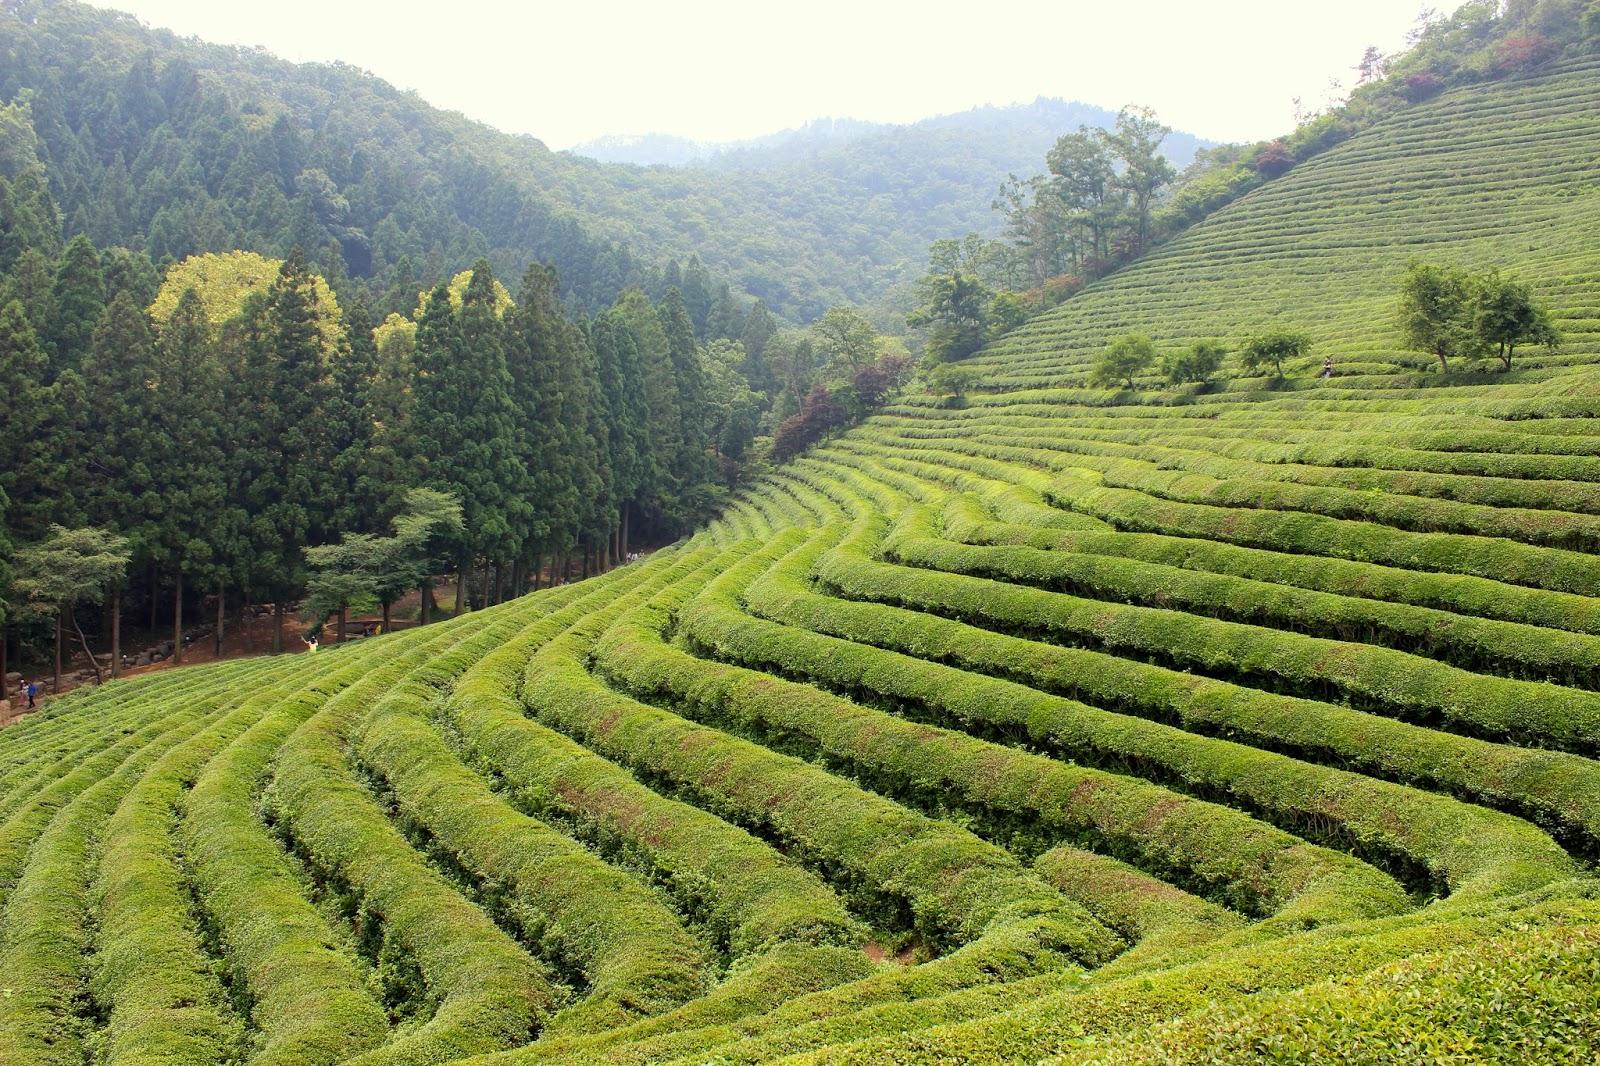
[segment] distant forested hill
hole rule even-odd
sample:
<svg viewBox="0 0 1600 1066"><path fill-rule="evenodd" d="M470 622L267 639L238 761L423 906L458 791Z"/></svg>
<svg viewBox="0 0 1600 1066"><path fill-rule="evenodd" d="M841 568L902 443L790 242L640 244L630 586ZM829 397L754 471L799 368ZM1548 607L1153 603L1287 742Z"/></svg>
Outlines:
<svg viewBox="0 0 1600 1066"><path fill-rule="evenodd" d="M1085 125L1111 129L1116 112L1082 103L1041 98L1027 105L976 108L903 126L829 119L750 141L712 147L654 135L580 147L575 152L645 162L688 162L672 170L656 167L633 177L646 188L675 188L687 204L680 214L669 202L666 216L644 220L656 241L670 241L669 228L694 224L694 213L715 220L714 232L750 233L758 245L735 247L709 244L699 249L713 269L731 271L735 281L787 312L809 318L834 299L870 300L920 274L931 241L970 230L992 236L1004 222L990 205L1007 174L1030 175L1043 169L1044 156L1059 136ZM1188 133L1173 132L1165 152L1181 170L1207 142ZM615 167L596 168L588 202L596 212L605 208L598 196L617 196L619 175ZM762 246L774 240L804 252L804 263L766 255Z"/></svg>
<svg viewBox="0 0 1600 1066"><path fill-rule="evenodd" d="M868 301L919 273L929 241L949 233L992 229L989 203L1007 170L1036 170L1055 135L1109 114L1049 100L1022 108L979 109L906 127L862 128L852 136L781 138L717 157L710 166L675 169L611 165L548 150L538 139L505 135L344 64L291 64L261 51L209 45L68 0L0 0L0 102L27 101L68 235L85 232L98 246L126 245L173 258L243 246L278 257L301 245L325 273L366 278L375 291L437 280L483 256L508 277L534 259L555 264L567 294L589 309L605 306L632 283L656 290L665 264L697 252L714 274L793 320L808 320L840 300ZM1193 152L1193 139L1173 137L1178 162Z"/></svg>

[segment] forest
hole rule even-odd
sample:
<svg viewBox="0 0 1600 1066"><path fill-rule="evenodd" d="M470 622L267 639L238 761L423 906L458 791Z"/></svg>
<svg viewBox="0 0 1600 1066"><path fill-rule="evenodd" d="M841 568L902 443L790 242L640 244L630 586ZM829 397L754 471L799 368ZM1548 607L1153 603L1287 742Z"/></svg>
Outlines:
<svg viewBox="0 0 1600 1066"><path fill-rule="evenodd" d="M39 593L19 568L4 621L14 653L71 638L80 604L117 672L119 623L126 605L169 620L180 659L185 619L209 597L219 647L228 604L274 604L273 649L280 647L283 611L308 595L312 631L331 611L388 605L401 592L392 579L361 581L337 552L320 573L305 550L386 535L416 488L447 494L461 511L459 525L433 536L410 568L419 582L446 570L458 575L453 613L611 567L637 547L668 542L718 510L731 489L761 469L792 416L835 391L826 428L839 428L883 402L907 358L848 307L834 308L810 330L783 329L763 303L737 304L725 284L715 290L697 257L668 265L658 299L631 287L595 316L570 311L555 268L534 263L507 289L486 261L435 282L402 272L395 289L377 295L345 274L327 280L296 250L281 262L252 252L206 253L158 268L144 251L97 247L82 233L65 240L43 167L31 157L28 107L0 107L9 153L0 181L0 389L9 400L0 454L0 530L23 556L61 531L95 528L120 538L125 566L73 593ZM420 621L428 621L434 597L423 594Z"/></svg>
<svg viewBox="0 0 1600 1066"><path fill-rule="evenodd" d="M674 169L610 165L549 149L532 137L512 137L427 104L349 65L290 64L258 51L219 47L144 26L129 17L68 0L7 0L0 23L0 100L31 104L43 160L69 236L84 233L100 247L138 247L156 260L245 248L280 258L296 247L330 280L347 273L379 290L461 269L484 257L501 277L516 277L534 260L557 267L565 300L590 313L608 306L630 286L661 296L666 265L698 253L715 279L795 325L808 323L837 303L868 304L914 282L926 244L945 233L995 229L988 202L1009 168L1034 164L1063 122L1111 122L1110 112L1076 105L994 109L870 133L798 160L780 150L730 154L726 166ZM899 329L892 300L874 320L881 329ZM1195 148L1186 134L1171 143L1181 164Z"/></svg>

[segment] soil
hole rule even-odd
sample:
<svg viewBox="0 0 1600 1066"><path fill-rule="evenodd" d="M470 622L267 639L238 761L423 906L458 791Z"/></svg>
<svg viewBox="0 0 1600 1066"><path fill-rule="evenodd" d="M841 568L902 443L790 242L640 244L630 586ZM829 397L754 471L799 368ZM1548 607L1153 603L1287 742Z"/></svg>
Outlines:
<svg viewBox="0 0 1600 1066"><path fill-rule="evenodd" d="M230 605L220 657L211 634L205 635L184 648L183 662L177 665L171 658L140 667L125 667L120 676L133 677L170 668L268 654L272 645L273 616L270 609L241 624L235 605ZM153 630L129 626L126 618L122 635L124 656L136 660L142 653L172 639L170 625ZM415 626L420 615L421 595L415 590L391 605L391 629L398 630ZM291 609L284 616L282 644L285 655L308 652L303 637L307 627ZM452 579L437 579L434 586L435 621L451 617L457 589ZM92 671L92 667L75 640L64 646L63 674L81 670ZM11 692L11 709L0 709L0 727L8 724L28 714L25 697L19 710L15 692ZM367 623L375 633L382 625L381 611L358 615L352 613L347 620L351 627ZM52 673L50 665L29 663L27 677L47 683ZM187 619L193 626L213 622L215 613L202 611ZM109 650L108 641L91 637L91 646L102 655ZM36 710L42 708L52 696L41 693L36 699ZM333 643L331 618L329 632L324 634L324 643ZM93 684L93 676L84 684Z"/></svg>
<svg viewBox="0 0 1600 1066"><path fill-rule="evenodd" d="M863 946L863 953L874 963L889 961L901 966L909 966L915 963L915 945L908 945L892 956L886 947L876 942L869 942Z"/></svg>

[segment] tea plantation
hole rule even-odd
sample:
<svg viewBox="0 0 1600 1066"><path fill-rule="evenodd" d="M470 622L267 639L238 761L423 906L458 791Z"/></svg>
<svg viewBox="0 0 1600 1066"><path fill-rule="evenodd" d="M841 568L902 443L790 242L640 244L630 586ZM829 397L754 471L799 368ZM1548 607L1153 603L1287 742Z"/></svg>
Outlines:
<svg viewBox="0 0 1600 1066"><path fill-rule="evenodd" d="M1596 1062L1600 1052L1600 451L1600 61L1435 98L1306 163L976 356L982 384L960 405L914 395L766 478L694 537L606 575L427 627L296 656L171 670L71 695L0 731L0 1061L7 1063L877 1063ZM1402 352L1392 318L1396 278L1410 257L1516 271L1555 309L1565 345L1520 357L1512 372L1439 374L1428 355ZM1306 331L1316 347L1284 380L1230 375L1209 388L1088 389L1088 362L1111 335L1141 329L1167 346L1286 325Z"/></svg>

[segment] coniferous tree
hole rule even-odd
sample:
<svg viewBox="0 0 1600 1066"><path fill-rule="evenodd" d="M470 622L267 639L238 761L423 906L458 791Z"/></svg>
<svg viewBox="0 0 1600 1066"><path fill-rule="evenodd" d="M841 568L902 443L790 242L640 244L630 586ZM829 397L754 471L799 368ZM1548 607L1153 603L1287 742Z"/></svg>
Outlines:
<svg viewBox="0 0 1600 1066"><path fill-rule="evenodd" d="M61 220L42 167L35 161L9 182L0 181L0 244L0 270L12 271L23 253L31 250L37 253L47 262L53 260L61 248Z"/></svg>
<svg viewBox="0 0 1600 1066"><path fill-rule="evenodd" d="M571 548L573 516L579 508L578 490L571 465L571 417L563 391L555 272L535 263L525 272L510 326L507 356L521 428L517 441L526 476L524 495L540 504L526 531L526 560L537 573L544 558Z"/></svg>
<svg viewBox="0 0 1600 1066"><path fill-rule="evenodd" d="M678 529L693 521L699 505L694 499L694 493L714 477L710 452L710 426L706 408L706 371L702 370L688 310L677 290L669 290L661 306L661 327L667 337L667 354L672 362L672 378L677 389L678 408L683 425L682 439L668 460L674 479L680 486L676 516Z"/></svg>
<svg viewBox="0 0 1600 1066"><path fill-rule="evenodd" d="M333 462L331 476L334 487L333 526L342 531L377 532L384 518L397 505L404 490L393 482L394 471L374 448L375 426L372 417L372 397L377 381L379 360L366 301L358 296L343 308L345 340L332 358L328 427Z"/></svg>
<svg viewBox="0 0 1600 1066"><path fill-rule="evenodd" d="M124 538L135 572L143 573L160 559L159 527L163 520L183 510L183 502L170 496L171 484L166 464L175 457L163 443L152 400L157 374L155 346L146 315L127 292L118 293L103 312L83 364L84 400L74 427L84 510L90 524L108 529ZM112 674L120 673L120 633L121 587L110 589L112 620Z"/></svg>
<svg viewBox="0 0 1600 1066"><path fill-rule="evenodd" d="M608 405L600 383L598 357L587 332L568 322L567 327L573 338L573 359L569 365L576 410L581 413L575 445L575 462L582 510L579 519L582 542L596 553L597 564L603 567L611 553L611 537L618 500L610 456L610 433L607 417Z"/></svg>
<svg viewBox="0 0 1600 1066"><path fill-rule="evenodd" d="M0 308L0 394L6 406L5 432L0 433L0 489L10 501L5 517L13 542L41 540L60 511L59 497L69 490L70 469L65 466L66 455L52 452L51 426L59 420L58 390L47 384L48 359L19 302L13 301Z"/></svg>
<svg viewBox="0 0 1600 1066"><path fill-rule="evenodd" d="M402 255L396 263L392 275L393 279L383 301L383 311L409 317L416 308L420 283L416 277L414 265L409 255Z"/></svg>
<svg viewBox="0 0 1600 1066"><path fill-rule="evenodd" d="M101 270L99 254L86 236L79 234L68 243L54 278L49 319L42 335L51 358L52 378L80 364L88 348L105 304L105 280Z"/></svg>
<svg viewBox="0 0 1600 1066"><path fill-rule="evenodd" d="M463 355L479 375L480 400L474 405L480 433L475 440L483 450L481 475L486 507L480 514L481 524L477 530L477 553L487 565L504 566L518 556L525 531L535 519L533 501L520 491L526 483L527 470L517 452L519 421L506 359L506 327L501 317L503 288L498 287L487 262L479 259L463 294L460 313Z"/></svg>
<svg viewBox="0 0 1600 1066"><path fill-rule="evenodd" d="M776 323L764 301L757 300L746 315L741 336L745 357L741 370L751 389L764 393L770 398L776 390L774 379L766 360L766 349L777 329Z"/></svg>
<svg viewBox="0 0 1600 1066"><path fill-rule="evenodd" d="M126 292L137 307L146 308L152 303L159 288L161 276L148 256L142 252L114 247L101 252L101 263L105 284L105 298L108 303L119 293Z"/></svg>
<svg viewBox="0 0 1600 1066"><path fill-rule="evenodd" d="M636 516L663 529L673 527L680 507L680 487L672 461L683 448L683 424L677 383L667 337L659 315L641 291L631 290L623 295L611 313L616 326L627 333L632 345L637 372L635 380L642 400L637 492L634 497Z"/></svg>
<svg viewBox="0 0 1600 1066"><path fill-rule="evenodd" d="M220 655L228 583L236 570L244 517L230 505L225 445L230 419L225 403L225 385L202 301L192 289L182 295L155 348L154 422L165 454L156 466L164 506L157 528L157 549L175 579L174 654L181 655L182 590L185 584L213 588L216 596L215 638Z"/></svg>
<svg viewBox="0 0 1600 1066"><path fill-rule="evenodd" d="M19 257L0 285L0 303L17 302L37 337L48 325L52 315L52 292L54 284L54 269L44 255L36 248L27 248Z"/></svg>
<svg viewBox="0 0 1600 1066"><path fill-rule="evenodd" d="M553 268L536 265L527 270L513 320L513 378L520 383L519 404L523 412L525 457L533 498L539 505L532 563L546 552L563 556L581 543L591 546L610 532L607 476L603 453L606 436L596 361L585 335L567 318L559 302L559 279Z"/></svg>
<svg viewBox="0 0 1600 1066"><path fill-rule="evenodd" d="M711 277L696 255L691 255L684 269L680 291L695 337L706 338L713 299Z"/></svg>
<svg viewBox="0 0 1600 1066"><path fill-rule="evenodd" d="M412 453L422 484L454 495L462 502L464 531L456 548L459 571L457 610L465 608L466 586L474 560L504 561L516 555L518 531L532 520L521 492L527 475L515 448L519 422L503 345L503 326L496 312L492 273L486 263L479 261L464 294L459 315L451 308L448 286L441 284L429 296L417 331Z"/></svg>
<svg viewBox="0 0 1600 1066"><path fill-rule="evenodd" d="M730 285L725 281L718 285L711 305L706 328L706 340L716 338L732 340L740 339L744 326L744 318L732 294Z"/></svg>
<svg viewBox="0 0 1600 1066"><path fill-rule="evenodd" d="M611 473L611 489L616 501L616 513L613 517L615 549L618 558L625 558L628 552L627 534L629 513L641 494L648 446L648 409L643 389L637 348L632 332L610 312L597 318L591 329L597 376L607 432L607 464Z"/></svg>
<svg viewBox="0 0 1600 1066"><path fill-rule="evenodd" d="M329 389L323 340L317 324L318 298L302 255L292 252L264 298L250 298L245 314L250 318L244 338L249 400L256 417L245 457L246 470L239 481L249 522L250 585L273 598L279 623L274 632L274 651L281 650L281 624L285 603L303 585L305 573L300 547L319 542L331 523L322 498L327 480L321 475L328 461L324 423Z"/></svg>

